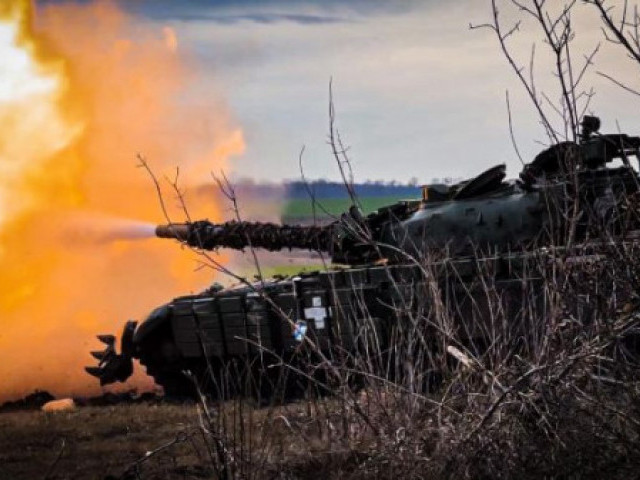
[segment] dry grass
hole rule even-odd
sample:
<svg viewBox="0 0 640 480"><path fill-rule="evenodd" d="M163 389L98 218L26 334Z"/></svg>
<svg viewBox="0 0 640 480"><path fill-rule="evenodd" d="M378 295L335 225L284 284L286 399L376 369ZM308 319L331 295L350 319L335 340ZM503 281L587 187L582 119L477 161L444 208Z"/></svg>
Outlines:
<svg viewBox="0 0 640 480"><path fill-rule="evenodd" d="M197 414L193 405L163 405L142 404L107 407L85 407L69 412L49 413L26 411L0 414L0 480L11 480L45 478L62 450L59 460L48 478L55 479L100 479L121 476L128 466L159 445L175 438L178 433L187 431L197 423ZM161 479L208 478L208 468L189 443L177 444L167 455L158 454L148 466L143 466L144 478Z"/></svg>
<svg viewBox="0 0 640 480"><path fill-rule="evenodd" d="M206 445L199 430L200 418L196 404L151 403L102 407L82 407L70 412L45 413L38 411L23 411L0 413L0 480L14 480L42 478L57 479L187 479L216 478ZM312 478L327 477L357 468L357 453L326 451L326 430L320 425L317 411L307 403L293 403L273 408L258 409L245 402L236 401L223 404L225 428L229 436L240 435L239 419L244 427L253 432L243 431L244 445L233 445L231 455L242 459L241 448L256 451L264 444L279 445L269 458L263 458L262 473L275 478L286 471L295 477ZM326 399L322 412L337 408L334 400ZM159 450L145 460L147 453ZM130 468L138 462L139 469Z"/></svg>

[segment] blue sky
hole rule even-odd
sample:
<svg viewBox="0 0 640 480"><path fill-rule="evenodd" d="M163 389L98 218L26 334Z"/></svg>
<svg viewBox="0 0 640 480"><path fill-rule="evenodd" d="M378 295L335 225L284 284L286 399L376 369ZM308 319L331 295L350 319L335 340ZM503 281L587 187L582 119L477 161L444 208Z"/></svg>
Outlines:
<svg viewBox="0 0 640 480"><path fill-rule="evenodd" d="M233 175L273 181L299 177L298 155L303 144L306 148L303 163L308 177L337 178L338 173L326 142L328 123L328 84L332 77L339 129L349 149L357 179L407 180L415 176L423 183L435 178L469 176L497 163L507 163L510 176L516 176L521 167L510 141L504 92L510 92L516 138L525 160L532 159L546 140L534 112L501 53L492 33L487 30L469 30L469 23L482 23L491 19L490 2L475 0L448 1L318 0L287 1L125 0L119 2L145 24L169 25L177 32L181 50L191 56L197 76L189 96L196 99L214 88L222 92L236 122L244 128L247 144L246 154L233 160ZM640 134L640 125L633 124L639 101L595 74L596 69L611 71L637 85L637 67L606 45L596 59L597 64L586 82L598 90L589 110L602 116L603 130L616 131L616 120L622 129ZM536 72L539 87L556 99L550 59L545 55L539 31L526 21L512 45L521 65L527 65L532 44L537 43ZM602 40L596 13L578 1L575 18L575 58L580 58ZM518 13L505 8L502 13L506 24L516 20Z"/></svg>

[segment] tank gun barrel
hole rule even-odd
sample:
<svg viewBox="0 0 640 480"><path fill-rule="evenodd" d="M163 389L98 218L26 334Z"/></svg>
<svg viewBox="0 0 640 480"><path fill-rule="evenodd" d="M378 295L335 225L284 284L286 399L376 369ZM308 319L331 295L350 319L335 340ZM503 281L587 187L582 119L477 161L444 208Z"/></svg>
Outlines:
<svg viewBox="0 0 640 480"><path fill-rule="evenodd" d="M229 221L224 223L214 223L204 220L186 223L174 223L156 226L156 237L163 238L176 239L192 247L208 250L214 250L221 247L242 250L247 247L261 248L271 251L278 251L284 249L303 249L319 251L333 251L332 226L319 226L281 225L264 222Z"/></svg>

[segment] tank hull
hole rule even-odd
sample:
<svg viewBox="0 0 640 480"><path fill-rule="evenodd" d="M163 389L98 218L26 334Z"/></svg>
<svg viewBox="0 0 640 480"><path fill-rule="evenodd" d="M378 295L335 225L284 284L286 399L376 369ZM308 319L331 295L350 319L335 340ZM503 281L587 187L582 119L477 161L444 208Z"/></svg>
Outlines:
<svg viewBox="0 0 640 480"><path fill-rule="evenodd" d="M159 309L140 325L134 339L133 354L169 395L188 395L194 393L196 384L210 395L221 396L244 394L269 399L277 389L288 398L302 393L307 366L312 366L313 376L327 376L326 368L343 368L352 360L363 355L381 371L390 372L397 359L393 358L393 343L401 337L410 343L411 337L424 336L434 351L445 348L434 340L439 336L433 301L433 288L423 267L398 265L320 272L289 279L177 298ZM527 280L525 290L520 274L524 269L522 259L513 258L488 259L485 266L470 260L434 265L433 274L439 276L437 290L448 311L455 312L456 324L447 326L451 338L464 339L464 348L476 354L487 344L487 332L493 328L486 321L489 307L483 300L482 286L469 279L478 278L478 268L490 268L494 286L500 293L504 317L509 319L508 334L515 339L535 330L522 310L523 296L535 291L541 282L532 277ZM416 318L427 319L416 332Z"/></svg>

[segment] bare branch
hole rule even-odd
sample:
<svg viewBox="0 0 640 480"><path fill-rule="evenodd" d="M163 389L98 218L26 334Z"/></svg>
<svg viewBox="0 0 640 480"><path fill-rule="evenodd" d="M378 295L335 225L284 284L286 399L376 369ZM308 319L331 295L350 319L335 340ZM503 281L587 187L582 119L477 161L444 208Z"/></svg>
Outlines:
<svg viewBox="0 0 640 480"><path fill-rule="evenodd" d="M508 121L510 136L514 150L521 164L524 165L525 163L519 151L513 130L513 124L508 89L506 92L506 101L508 116Z"/></svg>
<svg viewBox="0 0 640 480"><path fill-rule="evenodd" d="M607 79L628 92L638 96L640 96L640 91L638 91L634 89L612 77L612 76L598 70L597 74Z"/></svg>

